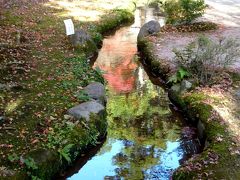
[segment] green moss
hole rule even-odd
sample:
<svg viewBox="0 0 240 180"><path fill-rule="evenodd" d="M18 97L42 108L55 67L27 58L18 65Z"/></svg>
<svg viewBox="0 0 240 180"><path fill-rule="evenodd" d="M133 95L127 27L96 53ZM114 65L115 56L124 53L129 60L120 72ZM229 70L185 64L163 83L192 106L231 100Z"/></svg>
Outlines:
<svg viewBox="0 0 240 180"><path fill-rule="evenodd" d="M97 54L98 52L98 50L96 44L92 41L88 40L90 41L88 41L83 45L80 46L80 45L74 47L75 51L80 54L84 53L86 56L87 57L91 57Z"/></svg>
<svg viewBox="0 0 240 180"><path fill-rule="evenodd" d="M21 16L17 16L13 14L13 11L9 11L11 10L4 12L3 16L4 18L4 19L0 21L0 25L2 26L5 25L12 25L21 26L23 21L23 20Z"/></svg>
<svg viewBox="0 0 240 180"><path fill-rule="evenodd" d="M193 179L196 174L193 172L183 171L179 171L181 172L175 172L173 175L172 179L177 180L188 180Z"/></svg>
<svg viewBox="0 0 240 180"><path fill-rule="evenodd" d="M194 118L203 123L204 127L204 131L206 138L206 140L209 144L204 152L200 156L196 158L193 161L189 162L193 164L200 163L202 168L198 169L192 169L191 171L187 170L184 166L178 169L174 174L173 179L194 179L199 177L199 175L202 176L204 171L207 174L212 171L212 175L208 177L220 178L224 177L228 179L230 177L237 177L240 173L238 169L233 168L233 172L229 172L234 163L239 163L240 161L239 157L230 154L228 148L232 146L231 143L231 135L226 131L226 127L221 123L221 119L213 110L212 106L201 102L210 97L202 93L198 93L197 92L179 97L184 105L183 109L187 112L187 114L190 118ZM218 157L215 164L214 160L209 159L209 154L213 154ZM213 162L205 166L202 162ZM220 141L216 140L220 137Z"/></svg>
<svg viewBox="0 0 240 180"><path fill-rule="evenodd" d="M127 10L121 9L116 9L114 10L108 14L101 17L102 21L96 26L96 30L94 30L102 34L103 34L115 29L115 28L119 27L119 25L126 23L130 23L134 21L134 17L132 13Z"/></svg>
<svg viewBox="0 0 240 180"><path fill-rule="evenodd" d="M138 50L140 53L141 59L140 59L149 69L152 72L157 75L161 77L161 79L165 81L166 82L168 78L170 72L170 68L162 60L158 59L155 56L152 51L153 49L153 43L152 43L146 38L142 38L138 40L137 44Z"/></svg>
<svg viewBox="0 0 240 180"><path fill-rule="evenodd" d="M234 72L230 73L231 77L234 83L235 82L239 82L240 80L240 73L232 73Z"/></svg>

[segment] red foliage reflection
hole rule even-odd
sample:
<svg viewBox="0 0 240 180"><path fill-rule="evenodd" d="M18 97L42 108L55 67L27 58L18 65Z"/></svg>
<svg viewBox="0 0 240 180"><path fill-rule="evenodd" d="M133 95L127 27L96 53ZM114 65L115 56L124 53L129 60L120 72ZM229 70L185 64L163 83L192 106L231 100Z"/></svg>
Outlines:
<svg viewBox="0 0 240 180"><path fill-rule="evenodd" d="M135 89L135 82L136 78L135 77L134 72L138 65L133 60L136 53L137 49L135 41L136 37L130 32L129 33L129 28L122 28L121 30L117 31L115 35L108 38L104 40L102 48L100 52L97 60L94 65L95 67L97 66L105 72L104 77L108 82L110 88L117 93L129 93Z"/></svg>

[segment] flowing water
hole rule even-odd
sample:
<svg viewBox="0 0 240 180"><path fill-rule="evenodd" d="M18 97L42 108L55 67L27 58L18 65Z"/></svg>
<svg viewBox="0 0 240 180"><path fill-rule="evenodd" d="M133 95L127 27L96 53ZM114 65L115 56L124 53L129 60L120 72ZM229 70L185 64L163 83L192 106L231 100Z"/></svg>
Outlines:
<svg viewBox="0 0 240 180"><path fill-rule="evenodd" d="M174 170L179 167L182 162L191 155L198 152L199 146L195 130L185 124L182 117L170 108L170 103L166 92L159 86L153 84L150 80L144 69L139 63L137 55L137 48L136 41L140 26L144 23L154 18L152 10L146 11L137 10L135 22L132 26L120 28L116 33L105 38L103 46L95 63L94 66L98 67L104 71L104 77L107 82L107 87L108 101L107 105L108 117L108 134L106 140L99 150L95 150L91 154L96 154L83 162L86 164L80 163L80 168L66 179L73 180L131 179L170 179Z"/></svg>

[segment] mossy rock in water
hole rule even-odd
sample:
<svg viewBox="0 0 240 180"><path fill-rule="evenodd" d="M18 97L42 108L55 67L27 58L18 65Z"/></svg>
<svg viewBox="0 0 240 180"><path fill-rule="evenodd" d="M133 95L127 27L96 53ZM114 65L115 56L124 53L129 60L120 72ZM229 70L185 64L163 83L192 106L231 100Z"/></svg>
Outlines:
<svg viewBox="0 0 240 180"><path fill-rule="evenodd" d="M92 38L88 33L83 30L77 30L74 35L72 35L70 36L70 40L73 46L77 52L82 53L84 52L88 57L96 55L98 51L98 49L95 43Z"/></svg>
<svg viewBox="0 0 240 180"><path fill-rule="evenodd" d="M24 157L24 161L26 162L26 160L31 160L31 163L28 164L30 165L26 165L27 171L31 172L31 176L35 176L41 179L48 179L54 175L55 175L56 172L58 172L61 166L60 156L59 156L57 152L54 152L50 150L44 149L36 149L38 150L34 150L28 153L26 157Z"/></svg>
<svg viewBox="0 0 240 180"><path fill-rule="evenodd" d="M138 35L137 40L139 41L143 38L150 35L157 33L160 31L160 25L158 21L152 20L148 22L143 25L140 30Z"/></svg>
<svg viewBox="0 0 240 180"><path fill-rule="evenodd" d="M84 93L85 91L87 95L92 99L96 101L104 106L106 105L107 99L105 92L105 88L103 84L98 82L94 82L90 84L84 88Z"/></svg>
<svg viewBox="0 0 240 180"><path fill-rule="evenodd" d="M115 9L111 13L102 16L103 21L99 24L96 30L98 32L102 34L104 34L119 27L119 25L126 23L132 23L134 20L134 15L130 12L128 10L122 9Z"/></svg>

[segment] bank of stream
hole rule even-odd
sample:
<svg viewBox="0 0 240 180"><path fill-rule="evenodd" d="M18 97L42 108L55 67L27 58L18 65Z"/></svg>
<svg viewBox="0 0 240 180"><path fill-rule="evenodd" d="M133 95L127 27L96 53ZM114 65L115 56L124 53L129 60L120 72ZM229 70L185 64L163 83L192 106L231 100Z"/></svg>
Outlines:
<svg viewBox="0 0 240 180"><path fill-rule="evenodd" d="M159 80L148 76L143 67L138 61L137 50L137 35L141 26L146 22L157 18L161 23L163 19L155 16L153 9L139 9L136 11L135 22L132 26L119 28L114 35L109 35L104 39L102 48L94 65L104 71L103 75L107 83L108 97L107 109L108 115L108 133L105 142L97 147L84 157L79 159L75 166L67 172L65 178L72 180L77 179L93 180L100 179L170 179L174 171L187 159L193 155L200 152L201 146L197 137L197 132L195 128L185 122L183 117L172 107L167 94L162 87L158 85Z"/></svg>

